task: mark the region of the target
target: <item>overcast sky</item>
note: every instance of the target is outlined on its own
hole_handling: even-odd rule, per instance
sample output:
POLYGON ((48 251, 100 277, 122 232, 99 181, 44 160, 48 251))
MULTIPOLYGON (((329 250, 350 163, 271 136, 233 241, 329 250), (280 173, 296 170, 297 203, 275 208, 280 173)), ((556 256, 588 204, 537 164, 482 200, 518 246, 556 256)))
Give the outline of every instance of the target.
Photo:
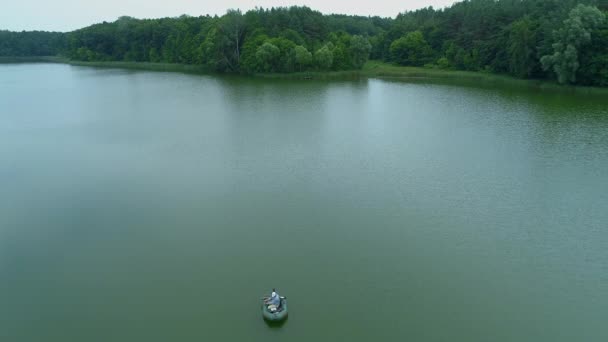
POLYGON ((138 18, 156 18, 186 14, 194 16, 209 14, 214 15, 221 15, 229 8, 239 8, 244 11, 251 9, 257 6, 265 8, 296 5, 305 5, 319 11, 326 13, 355 14, 360 15, 376 15, 386 17, 394 17, 400 12, 430 6, 442 8, 451 4, 457 0, 378 0, 374 1, 352 0, 301 0, 297 1, 265 0, 105 0, 0 0, 0 29, 6 29, 15 31, 34 30, 69 31, 103 21, 115 21, 119 16, 126 15, 138 18))

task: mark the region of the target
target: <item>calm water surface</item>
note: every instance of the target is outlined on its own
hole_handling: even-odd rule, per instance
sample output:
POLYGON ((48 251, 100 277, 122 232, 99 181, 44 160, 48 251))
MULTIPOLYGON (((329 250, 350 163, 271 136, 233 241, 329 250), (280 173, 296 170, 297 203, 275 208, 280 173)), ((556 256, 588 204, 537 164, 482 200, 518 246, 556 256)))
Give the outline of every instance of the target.
POLYGON ((608 98, 526 89, 370 80, 330 82, 264 80, 87 68, 47 64, 0 65, 0 339, 4 341, 575 341, 608 341, 608 98), (273 286, 290 299, 290 319, 281 327, 267 326, 260 317, 259 297, 273 286))

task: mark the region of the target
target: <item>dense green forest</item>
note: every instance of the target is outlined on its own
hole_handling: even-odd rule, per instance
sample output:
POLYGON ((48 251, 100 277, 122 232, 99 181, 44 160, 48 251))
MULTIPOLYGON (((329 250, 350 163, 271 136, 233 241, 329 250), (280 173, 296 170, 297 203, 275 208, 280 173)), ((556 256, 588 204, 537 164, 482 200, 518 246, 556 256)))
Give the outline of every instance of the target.
POLYGON ((25 32, 13 32, 0 30, 0 56, 18 57, 45 56, 56 55, 60 53, 66 51, 66 35, 62 33, 54 32, 35 31, 25 32))
POLYGON ((197 64, 219 72, 236 72, 240 73, 345 70, 359 69, 370 58, 407 66, 488 72, 506 74, 521 78, 553 79, 566 84, 608 86, 608 0, 467 0, 443 9, 426 8, 400 14, 395 18, 325 15, 306 7, 256 9, 244 13, 232 9, 221 17, 211 16, 146 19, 123 17, 111 23, 104 22, 66 33, 0 31, 0 56, 24 56, 61 55, 78 61, 122 61, 197 64))

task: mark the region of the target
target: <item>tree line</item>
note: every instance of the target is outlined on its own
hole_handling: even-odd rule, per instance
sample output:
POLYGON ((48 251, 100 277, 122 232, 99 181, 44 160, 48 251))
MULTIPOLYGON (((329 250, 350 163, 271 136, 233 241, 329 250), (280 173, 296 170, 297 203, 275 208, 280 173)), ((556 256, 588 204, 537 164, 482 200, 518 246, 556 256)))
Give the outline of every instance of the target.
POLYGON ((42 56, 47 56, 56 55, 66 50, 65 39, 65 34, 57 32, 33 31, 25 32, 12 32, 4 30, 0 30, 0 56, 5 57, 19 57, 42 56))
POLYGON ((608 86, 608 0, 465 0, 443 9, 427 8, 401 13, 395 18, 388 18, 322 14, 307 7, 256 9, 245 12, 230 10, 223 16, 210 16, 145 19, 122 17, 113 22, 104 22, 66 33, 42 32, 16 32, 0 31, 0 56, 24 56, 61 55, 78 61, 122 61, 178 63, 202 65, 213 71, 239 73, 317 71, 360 69, 369 58, 407 66, 422 66, 432 68, 477 71, 506 74, 521 78, 554 79, 560 83, 601 86, 608 86))

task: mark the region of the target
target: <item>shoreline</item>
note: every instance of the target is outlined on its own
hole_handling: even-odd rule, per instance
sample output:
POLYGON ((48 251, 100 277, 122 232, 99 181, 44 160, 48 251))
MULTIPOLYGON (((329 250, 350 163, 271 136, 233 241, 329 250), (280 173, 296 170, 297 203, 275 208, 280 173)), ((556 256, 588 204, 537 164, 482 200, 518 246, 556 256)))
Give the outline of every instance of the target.
POLYGON ((489 85, 498 85, 509 86, 523 90, 527 89, 582 93, 589 94, 608 94, 608 88, 582 86, 562 85, 550 80, 532 79, 521 79, 506 75, 475 71, 469 71, 438 69, 418 67, 398 66, 383 62, 371 60, 367 62, 362 69, 363 74, 370 78, 388 79, 421 80, 426 80, 445 83, 457 82, 461 84, 470 84, 478 86, 489 85))
POLYGON ((8 64, 31 63, 66 63, 69 61, 63 57, 57 56, 28 56, 12 57, 0 56, 0 64, 8 64))
MULTIPOLYGON (((247 77, 273 79, 310 80, 352 80, 366 78, 426 81, 448 83, 452 82, 467 83, 472 83, 476 85, 505 85, 538 90, 565 91, 569 92, 593 94, 608 94, 608 88, 581 86, 561 85, 549 80, 520 79, 504 75, 481 72, 437 69, 418 67, 398 66, 375 60, 370 60, 359 70, 329 71, 316 71, 285 73, 257 73, 249 75, 238 75, 247 77)), ((75 66, 124 69, 213 75, 234 75, 218 73, 199 65, 170 63, 134 62, 118 61, 98 61, 94 62, 74 61, 58 56, 43 56, 39 57, 0 57, 0 63, 6 64, 21 63, 59 63, 75 66)))
POLYGON ((88 62, 80 61, 64 60, 64 63, 74 66, 105 68, 116 68, 120 69, 143 70, 151 71, 170 72, 192 73, 201 74, 215 74, 203 66, 197 65, 170 63, 135 62, 124 62, 120 61, 102 62, 88 62))

